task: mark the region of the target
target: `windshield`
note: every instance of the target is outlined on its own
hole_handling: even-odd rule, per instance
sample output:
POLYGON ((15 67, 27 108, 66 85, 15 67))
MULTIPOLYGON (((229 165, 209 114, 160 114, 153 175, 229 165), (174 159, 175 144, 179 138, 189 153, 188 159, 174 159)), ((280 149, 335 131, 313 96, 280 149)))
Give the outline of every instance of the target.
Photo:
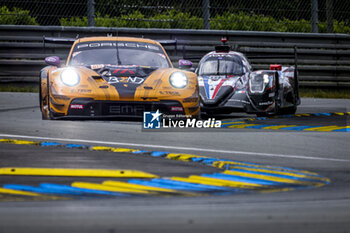
POLYGON ((214 55, 216 56, 211 56, 206 59, 200 66, 199 73, 200 76, 207 75, 241 75, 244 73, 243 70, 243 66, 242 61, 238 56, 224 55, 225 56, 219 55, 214 55))
POLYGON ((95 42, 81 43, 76 45, 73 51, 69 64, 71 65, 90 66, 92 67, 98 65, 131 65, 148 66, 162 68, 166 68, 171 67, 162 49, 157 45, 148 43, 134 42, 118 42, 118 48, 115 42, 103 41, 105 42, 95 42))

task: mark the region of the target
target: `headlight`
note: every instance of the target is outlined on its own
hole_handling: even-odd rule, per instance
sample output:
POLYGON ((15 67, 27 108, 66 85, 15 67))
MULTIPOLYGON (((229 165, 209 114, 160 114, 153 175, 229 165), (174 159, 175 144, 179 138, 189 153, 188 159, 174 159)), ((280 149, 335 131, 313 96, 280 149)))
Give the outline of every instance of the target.
POLYGON ((269 82, 269 76, 266 74, 263 75, 264 84, 270 83, 269 82))
POLYGON ((172 73, 169 79, 171 85, 176 88, 183 88, 187 86, 187 82, 188 82, 187 78, 185 74, 181 72, 176 72, 172 73))
POLYGON ((249 86, 251 93, 262 93, 265 89, 265 88, 270 81, 269 75, 267 74, 258 74, 256 75, 251 75, 249 82, 249 86))
POLYGON ((61 74, 61 79, 64 84, 68 86, 74 86, 78 84, 80 80, 80 78, 78 74, 75 70, 71 69, 65 69, 61 74))

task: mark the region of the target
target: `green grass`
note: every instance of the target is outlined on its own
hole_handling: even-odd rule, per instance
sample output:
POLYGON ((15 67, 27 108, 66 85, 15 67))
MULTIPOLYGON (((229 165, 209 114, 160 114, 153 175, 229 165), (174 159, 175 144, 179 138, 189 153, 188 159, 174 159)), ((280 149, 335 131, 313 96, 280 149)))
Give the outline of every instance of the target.
POLYGON ((6 84, 0 84, 0 92, 31 92, 38 93, 39 91, 39 89, 38 85, 29 85, 23 86, 25 85, 6 84))
POLYGON ((299 92, 300 96, 303 97, 322 98, 329 98, 346 99, 350 99, 350 89, 325 89, 301 88, 299 92))

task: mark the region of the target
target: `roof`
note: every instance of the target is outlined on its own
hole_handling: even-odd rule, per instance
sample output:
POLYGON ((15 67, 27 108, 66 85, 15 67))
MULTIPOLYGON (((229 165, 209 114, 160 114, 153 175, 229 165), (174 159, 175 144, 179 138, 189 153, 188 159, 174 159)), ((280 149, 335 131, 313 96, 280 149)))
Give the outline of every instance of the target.
POLYGON ((110 37, 104 36, 106 37, 91 37, 79 38, 75 43, 87 42, 92 41, 126 41, 139 42, 150 43, 160 45, 158 42, 150 39, 139 38, 133 37, 110 37))
POLYGON ((240 52, 231 51, 227 52, 222 52, 212 51, 208 53, 204 56, 215 54, 224 55, 230 55, 245 56, 240 52))

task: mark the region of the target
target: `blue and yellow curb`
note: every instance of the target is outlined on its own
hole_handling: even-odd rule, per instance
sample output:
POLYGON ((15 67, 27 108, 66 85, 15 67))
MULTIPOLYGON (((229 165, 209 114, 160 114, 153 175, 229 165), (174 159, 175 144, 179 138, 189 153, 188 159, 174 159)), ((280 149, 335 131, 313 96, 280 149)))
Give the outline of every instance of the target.
POLYGON ((320 187, 329 183, 330 179, 313 172, 277 166, 270 166, 238 161, 214 158, 192 154, 176 153, 161 151, 151 151, 127 148, 83 145, 77 144, 64 144, 56 142, 41 142, 10 139, 0 139, 0 143, 8 143, 22 145, 32 145, 48 147, 78 148, 93 151, 106 151, 112 153, 128 153, 136 155, 143 155, 187 162, 192 162, 215 167, 222 171, 211 174, 190 175, 186 177, 161 177, 140 171, 134 171, 126 170, 122 172, 118 170, 47 168, 0 168, 0 175, 53 176, 130 178, 126 181, 106 180, 100 183, 82 182, 73 182, 69 185, 50 183, 41 183, 37 186, 33 186, 17 184, 6 184, 0 187, 0 201, 47 200, 67 200, 101 198, 139 197, 150 196, 179 196, 222 195, 228 194, 258 192, 264 193, 320 187))
POLYGON ((303 131, 326 132, 350 132, 350 126, 326 125, 316 125, 312 126, 308 125, 293 125, 271 124, 267 124, 251 123, 253 122, 257 122, 266 120, 270 119, 285 118, 296 118, 316 116, 324 116, 328 117, 333 116, 343 116, 350 115, 350 112, 335 112, 331 113, 305 113, 301 114, 281 115, 269 117, 263 117, 249 118, 230 120, 226 120, 222 121, 222 128, 256 129, 279 130, 303 131))

